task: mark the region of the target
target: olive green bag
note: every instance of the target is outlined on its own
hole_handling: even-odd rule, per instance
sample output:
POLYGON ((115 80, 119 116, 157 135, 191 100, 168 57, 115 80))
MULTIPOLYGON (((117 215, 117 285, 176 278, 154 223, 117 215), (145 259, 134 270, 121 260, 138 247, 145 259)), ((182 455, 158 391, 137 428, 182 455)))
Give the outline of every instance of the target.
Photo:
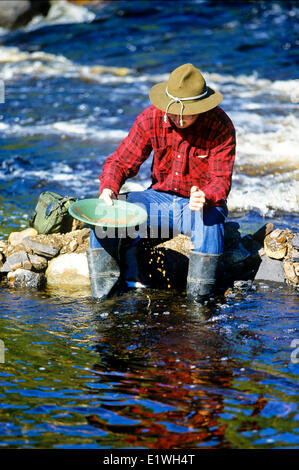
POLYGON ((46 191, 40 194, 35 210, 29 221, 29 226, 35 228, 39 234, 61 233, 65 233, 71 230, 73 218, 69 215, 68 209, 71 204, 76 201, 76 198, 70 197, 64 197, 54 192, 46 191))

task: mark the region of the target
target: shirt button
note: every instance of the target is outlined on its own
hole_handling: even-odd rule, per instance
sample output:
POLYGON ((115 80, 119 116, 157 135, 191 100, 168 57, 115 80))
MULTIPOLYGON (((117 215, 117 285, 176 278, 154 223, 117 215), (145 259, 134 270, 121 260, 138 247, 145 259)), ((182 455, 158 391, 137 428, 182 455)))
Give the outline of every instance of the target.
POLYGON ((175 191, 179 190, 177 189, 179 188, 174 188, 175 191))
POLYGON ((181 158, 181 155, 178 155, 178 158, 181 158))
POLYGON ((178 175, 180 173, 176 172, 175 171, 175 175, 178 175))

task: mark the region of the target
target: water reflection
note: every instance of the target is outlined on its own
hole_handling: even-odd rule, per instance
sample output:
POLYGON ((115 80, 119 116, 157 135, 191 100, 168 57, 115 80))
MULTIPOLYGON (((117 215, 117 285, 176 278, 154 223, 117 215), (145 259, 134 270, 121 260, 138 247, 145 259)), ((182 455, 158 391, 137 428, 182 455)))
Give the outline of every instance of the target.
POLYGON ((101 396, 102 408, 111 412, 113 417, 109 420, 102 419, 101 414, 88 416, 89 424, 112 433, 121 433, 123 443, 127 446, 158 448, 185 448, 209 442, 209 446, 217 445, 224 440, 224 427, 217 426, 217 418, 223 409, 223 396, 231 394, 233 369, 228 359, 230 347, 221 331, 210 329, 205 320, 215 313, 216 306, 197 306, 192 303, 187 304, 184 298, 154 300, 152 303, 149 294, 146 299, 134 297, 134 309, 128 305, 133 298, 123 298, 118 304, 119 309, 106 327, 103 323, 99 328, 100 335, 95 348, 99 354, 99 362, 92 367, 98 378, 98 386, 105 384, 113 384, 113 393, 101 396), (129 424, 119 424, 118 418, 129 420, 129 424))
POLYGON ((285 289, 271 290, 262 286, 255 290, 240 290, 202 306, 187 301, 182 293, 154 290, 134 291, 117 298, 99 302, 87 297, 68 297, 66 292, 60 297, 53 291, 19 293, 9 290, 0 291, 1 310, 0 325, 0 338, 5 340, 7 349, 5 369, 0 369, 1 421, 5 424, 1 431, 2 446, 17 447, 92 447, 119 448, 138 447, 158 449, 192 448, 294 446, 298 443, 298 394, 296 365, 290 364, 289 344, 296 333, 296 313, 298 309, 298 298, 285 289))

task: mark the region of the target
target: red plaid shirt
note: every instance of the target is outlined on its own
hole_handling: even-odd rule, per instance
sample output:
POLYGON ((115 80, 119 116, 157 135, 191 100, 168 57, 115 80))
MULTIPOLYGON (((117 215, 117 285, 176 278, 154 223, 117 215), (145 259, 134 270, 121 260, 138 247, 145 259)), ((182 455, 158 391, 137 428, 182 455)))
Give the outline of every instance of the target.
POLYGON ((221 205, 225 202, 230 190, 232 173, 235 156, 235 131, 232 122, 223 110, 217 107, 207 112, 200 114, 195 124, 183 130, 176 129, 167 118, 167 123, 164 122, 164 112, 152 105, 144 110, 137 118, 127 137, 120 143, 115 153, 106 159, 100 177, 101 191, 105 188, 110 188, 117 196, 121 187, 127 179, 136 175, 142 163, 154 152, 152 168, 152 188, 159 191, 163 191, 190 198, 190 190, 193 185, 198 186, 205 194, 207 203, 212 206, 221 205))

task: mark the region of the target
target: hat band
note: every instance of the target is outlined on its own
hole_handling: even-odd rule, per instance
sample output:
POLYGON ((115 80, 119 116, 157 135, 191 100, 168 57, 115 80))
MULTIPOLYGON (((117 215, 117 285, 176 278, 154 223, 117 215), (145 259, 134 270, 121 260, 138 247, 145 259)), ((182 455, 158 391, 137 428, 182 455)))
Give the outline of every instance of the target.
POLYGON ((172 99, 168 103, 164 116, 164 121, 166 124, 167 120, 167 115, 170 105, 176 103, 180 103, 181 105, 180 118, 180 125, 183 126, 183 113, 184 105, 183 101, 187 101, 200 99, 204 97, 208 92, 208 88, 204 93, 191 97, 182 98, 176 97, 172 95, 168 92, 168 87, 166 87, 166 92, 167 96, 172 99))

